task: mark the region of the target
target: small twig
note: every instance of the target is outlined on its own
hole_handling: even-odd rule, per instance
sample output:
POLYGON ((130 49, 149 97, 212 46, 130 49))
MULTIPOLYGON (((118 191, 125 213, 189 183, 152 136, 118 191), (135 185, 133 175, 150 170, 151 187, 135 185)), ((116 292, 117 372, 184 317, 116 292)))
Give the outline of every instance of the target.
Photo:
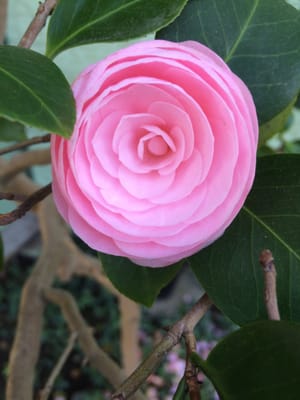
POLYGON ((36 137, 27 140, 21 141, 23 142, 16 143, 10 146, 8 146, 0 150, 0 155, 7 154, 7 153, 22 149, 34 144, 45 143, 50 141, 51 135, 49 134, 45 134, 47 135, 44 135, 36 137))
POLYGON ((268 317, 271 320, 280 320, 280 315, 278 307, 276 285, 276 270, 273 256, 270 250, 266 249, 261 252, 259 260, 263 268, 264 274, 265 290, 264 288, 265 303, 267 311, 268 317))
POLYGON ((119 302, 120 318, 120 331, 121 335, 120 346, 122 358, 122 365, 126 375, 129 375, 138 365, 141 360, 138 336, 141 316, 141 309, 140 305, 134 302, 121 294, 118 297, 119 302))
POLYGON ((171 350, 179 341, 183 334, 190 332, 194 329, 195 326, 208 310, 213 303, 205 293, 185 316, 173 325, 167 333, 150 354, 131 375, 118 389, 112 396, 112 400, 125 400, 131 395, 145 382, 148 377, 158 366, 167 352, 171 350))
POLYGON ((70 336, 67 345, 65 349, 61 355, 57 363, 51 373, 49 377, 43 390, 41 391, 40 396, 40 400, 47 400, 51 392, 56 379, 65 363, 75 344, 78 334, 74 331, 70 336))
MULTIPOLYGON (((59 306, 68 325, 70 330, 78 333, 78 342, 80 346, 91 366, 95 368, 103 376, 108 380, 115 389, 125 378, 124 372, 98 345, 94 338, 91 330, 83 318, 72 295, 65 290, 48 288, 43 291, 43 294, 46 300, 51 302, 59 306)), ((141 392, 137 392, 133 400, 146 400, 144 396, 141 392)))
POLYGON ((42 188, 38 190, 31 195, 14 210, 10 212, 2 214, 0 214, 0 225, 5 225, 9 224, 22 217, 23 216, 39 202, 49 195, 51 193, 52 189, 52 185, 50 182, 49 184, 42 188))
POLYGON ((18 45, 20 47, 26 48, 30 48, 36 38, 44 26, 48 17, 52 12, 56 6, 57 0, 45 0, 45 3, 40 3, 37 11, 35 16, 20 41, 18 45))
POLYGON ((183 335, 185 340, 186 348, 186 359, 185 376, 186 384, 188 389, 190 400, 201 400, 201 395, 200 390, 199 383, 197 379, 197 369, 190 360, 190 356, 192 353, 197 351, 196 346, 196 341, 194 333, 192 332, 187 332, 183 335))
POLYGON ((0 192, 0 200, 18 201, 18 202, 27 200, 26 199, 26 196, 18 194, 11 193, 5 192, 0 192))
POLYGON ((0 44, 3 44, 5 36, 6 27, 7 13, 8 0, 0 0, 0 44))

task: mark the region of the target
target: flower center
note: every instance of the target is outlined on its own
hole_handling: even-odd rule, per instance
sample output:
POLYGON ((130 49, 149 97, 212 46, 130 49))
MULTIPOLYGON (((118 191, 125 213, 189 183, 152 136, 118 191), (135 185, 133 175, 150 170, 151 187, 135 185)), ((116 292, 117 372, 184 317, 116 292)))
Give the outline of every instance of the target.
POLYGON ((176 151, 176 147, 174 142, 167 132, 156 126, 147 125, 143 127, 147 133, 141 137, 139 141, 137 151, 138 149, 138 156, 141 160, 145 160, 145 157, 150 156, 159 157, 166 156, 170 151, 174 152, 176 151))
POLYGON ((156 136, 147 141, 147 148, 150 153, 156 156, 161 156, 167 153, 169 149, 169 147, 165 140, 160 136, 156 136))

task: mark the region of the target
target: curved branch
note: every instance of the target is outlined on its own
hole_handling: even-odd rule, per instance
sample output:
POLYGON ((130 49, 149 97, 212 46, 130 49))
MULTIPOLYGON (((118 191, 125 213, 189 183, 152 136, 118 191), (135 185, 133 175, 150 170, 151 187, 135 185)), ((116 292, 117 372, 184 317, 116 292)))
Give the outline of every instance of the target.
POLYGON ((16 143, 10 146, 5 147, 0 150, 0 155, 2 155, 18 150, 23 149, 31 145, 36 144, 45 143, 50 141, 51 136, 50 134, 46 134, 46 135, 36 137, 16 143))
MULTIPOLYGON (((66 291, 61 289, 56 289, 48 288, 43 291, 43 294, 46 300, 50 301, 59 306, 71 331, 77 333, 78 342, 92 367, 93 367, 110 382, 114 388, 118 387, 125 378, 124 371, 99 347, 93 336, 91 327, 89 328, 82 316, 72 295, 66 291)), ((144 396, 140 392, 135 394, 135 400, 145 400, 144 396)))
POLYGON ((63 314, 64 318, 72 332, 76 332, 78 336, 77 339, 79 344, 92 367, 98 370, 116 389, 122 382, 125 378, 124 372, 117 365, 102 349, 98 347, 97 343, 93 336, 91 328, 86 323, 79 311, 76 303, 71 294, 64 290, 48 288, 43 291, 45 299, 59 306, 63 314))
POLYGON ((158 366, 167 352, 178 343, 180 339, 184 334, 192 331, 199 320, 203 317, 210 307, 213 304, 206 293, 197 302, 185 316, 173 325, 158 345, 154 349, 151 353, 140 365, 123 384, 119 387, 117 391, 112 397, 113 400, 125 400, 131 395, 145 382, 148 377, 158 366))
POLYGON ((50 152, 48 148, 47 149, 43 149, 24 152, 20 153, 13 157, 1 168, 0 173, 0 180, 3 185, 13 178, 19 173, 32 166, 37 165, 48 165, 51 161, 50 152))
MULTIPOLYGON (((41 291, 51 285, 54 279, 57 266, 67 261, 68 254, 66 253, 64 245, 64 238, 68 237, 68 232, 57 213, 51 197, 48 197, 44 202, 40 203, 37 212, 40 223, 42 239, 44 245, 40 256, 35 265, 29 278, 23 287, 15 337, 10 355, 8 368, 9 372, 6 391, 6 400, 19 400, 24 399, 29 400, 33 398, 33 384, 35 373, 35 366, 38 360, 45 304, 41 295, 41 291)), ((30 180, 21 175, 10 184, 12 189, 15 190, 19 184, 21 189, 30 189, 34 186, 30 180)))
POLYGON ((6 27, 7 13, 8 0, 0 0, 0 44, 3 44, 5 36, 6 27))
POLYGON ((10 212, 4 214, 0 214, 0 225, 6 225, 11 223, 22 217, 38 203, 50 194, 52 190, 52 185, 50 182, 49 184, 35 192, 31 195, 14 210, 10 212))
POLYGON ((60 373, 71 352, 73 349, 76 342, 78 336, 76 332, 73 332, 70 336, 66 347, 60 357, 52 372, 51 373, 43 390, 41 391, 39 400, 48 400, 48 398, 51 392, 56 379, 60 373))
POLYGON ((21 39, 18 45, 20 47, 26 48, 30 48, 36 38, 44 26, 49 15, 51 14, 55 7, 57 2, 56 0, 47 0, 43 3, 40 3, 38 9, 34 18, 27 29, 25 33, 21 39))

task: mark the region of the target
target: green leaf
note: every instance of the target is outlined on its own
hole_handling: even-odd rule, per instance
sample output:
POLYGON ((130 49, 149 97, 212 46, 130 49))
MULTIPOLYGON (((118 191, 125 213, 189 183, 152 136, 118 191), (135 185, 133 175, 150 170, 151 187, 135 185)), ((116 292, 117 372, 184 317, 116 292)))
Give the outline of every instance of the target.
POLYGON ((60 52, 64 50, 72 47, 89 43, 122 41, 138 37, 155 31, 165 26, 176 18, 188 0, 153 0, 149 1, 141 0, 60 0, 50 20, 47 36, 47 48, 46 53, 51 59, 60 52))
POLYGON ((192 355, 194 363, 199 366, 210 379, 216 388, 222 400, 265 400, 269 399, 276 400, 288 399, 293 400, 300 399, 300 382, 299 378, 300 362, 300 324, 285 321, 260 321, 244 327, 228 336, 217 345, 211 352, 206 362, 200 361, 196 353, 192 355))
POLYGON ((129 298, 148 307, 152 305, 162 288, 166 286, 176 275, 182 266, 183 263, 178 263, 168 267, 158 268, 143 267, 135 264, 126 258, 113 256, 101 253, 99 253, 105 272, 112 283, 120 292, 129 298))
POLYGON ((296 154, 267 156, 258 160, 256 177, 254 185, 244 207, 235 220, 220 239, 210 246, 190 258, 191 267, 203 287, 216 305, 231 319, 240 325, 258 319, 267 318, 263 299, 263 274, 262 269, 258 261, 260 253, 264 248, 270 249, 274 255, 277 272, 277 289, 280 312, 282 319, 300 321, 300 174, 300 155, 296 154))
POLYGON ((295 104, 295 107, 300 108, 300 94, 298 94, 298 96, 297 100, 295 104))
POLYGON ((175 394, 174 392, 173 400, 181 400, 185 399, 185 397, 187 393, 187 389, 186 380, 184 376, 183 376, 180 381, 178 385, 175 394))
POLYGON ((169 26, 157 34, 157 38, 177 41, 196 40, 208 46, 222 57, 236 74, 242 78, 252 92, 258 112, 260 123, 268 122, 286 107, 299 92, 300 84, 300 12, 283 0, 190 0, 180 16, 169 26))
POLYGON ((24 125, 17 122, 15 122, 8 120, 4 118, 0 118, 0 141, 6 142, 11 141, 15 141, 17 142, 22 141, 27 139, 27 138, 24 125))
POLYGON ((259 127, 259 147, 265 144, 267 140, 271 138, 273 135, 282 131, 286 128, 286 124, 290 116, 294 106, 297 98, 295 97, 289 105, 282 111, 272 119, 272 120, 265 123, 259 127))
POLYGON ((29 125, 67 137, 71 135, 75 119, 75 104, 70 86, 59 68, 50 60, 46 57, 29 49, 25 49, 12 46, 0 46, 0 116, 29 125))

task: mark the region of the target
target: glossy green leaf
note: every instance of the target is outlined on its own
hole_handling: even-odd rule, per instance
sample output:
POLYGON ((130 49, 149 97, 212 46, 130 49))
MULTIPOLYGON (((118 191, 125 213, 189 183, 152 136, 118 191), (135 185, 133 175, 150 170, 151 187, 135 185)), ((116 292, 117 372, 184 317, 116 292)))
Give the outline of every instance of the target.
POLYGON ((0 46, 0 116, 64 136, 70 136, 72 132, 75 119, 75 105, 71 89, 63 74, 57 66, 50 60, 46 57, 29 49, 25 49, 12 46, 0 46))
POLYGON ((27 138, 24 125, 20 123, 11 121, 0 117, 0 141, 7 142, 12 141, 16 141, 16 142, 24 140, 27 138))
POLYGON ((99 253, 105 272, 112 283, 120 292, 129 298, 148 307, 152 305, 162 288, 166 286, 176 275, 182 266, 182 263, 178 263, 168 267, 158 268, 143 267, 135 264, 126 258, 113 256, 105 254, 99 253))
POLYGON ((222 400, 280 400, 284 399, 295 400, 300 399, 300 382, 299 378, 300 362, 300 324, 284 321, 259 321, 244 327, 228 336, 217 345, 211 352, 206 362, 200 359, 196 353, 192 355, 193 362, 201 368, 208 376, 216 388, 222 400))
POLYGON ((300 155, 282 155, 268 156, 258 159, 257 171, 254 185, 243 209, 222 237, 210 246, 189 259, 194 272, 202 285, 217 306, 230 318, 238 324, 244 324, 253 320, 265 318, 266 314, 263 298, 263 272, 258 260, 261 251, 266 248, 271 250, 275 259, 277 274, 277 288, 280 312, 283 319, 300 321, 300 173, 300 155))
POLYGON ((260 123, 268 122, 287 106, 297 94, 300 88, 300 12, 283 0, 190 0, 181 14, 173 23, 158 33, 157 37, 174 41, 195 40, 205 44, 219 54, 229 65, 234 72, 243 79, 252 92, 258 112, 260 123))
POLYGON ((153 0, 149 1, 141 0, 60 0, 49 23, 47 38, 47 48, 46 53, 51 59, 60 52, 68 48, 89 43, 122 41, 142 36, 155 31, 165 26, 176 18, 188 0, 153 0))
POLYGON ((184 376, 183 376, 179 382, 179 383, 173 397, 173 400, 184 400, 186 396, 188 393, 187 389, 186 380, 184 376))
POLYGON ((298 94, 298 96, 297 100, 295 104, 295 107, 300 108, 300 94, 298 94))
POLYGON ((273 135, 282 131, 286 128, 286 125, 288 120, 291 115, 294 106, 296 101, 295 97, 290 104, 270 121, 269 121, 265 123, 259 127, 259 147, 265 144, 267 140, 271 138, 273 135))

